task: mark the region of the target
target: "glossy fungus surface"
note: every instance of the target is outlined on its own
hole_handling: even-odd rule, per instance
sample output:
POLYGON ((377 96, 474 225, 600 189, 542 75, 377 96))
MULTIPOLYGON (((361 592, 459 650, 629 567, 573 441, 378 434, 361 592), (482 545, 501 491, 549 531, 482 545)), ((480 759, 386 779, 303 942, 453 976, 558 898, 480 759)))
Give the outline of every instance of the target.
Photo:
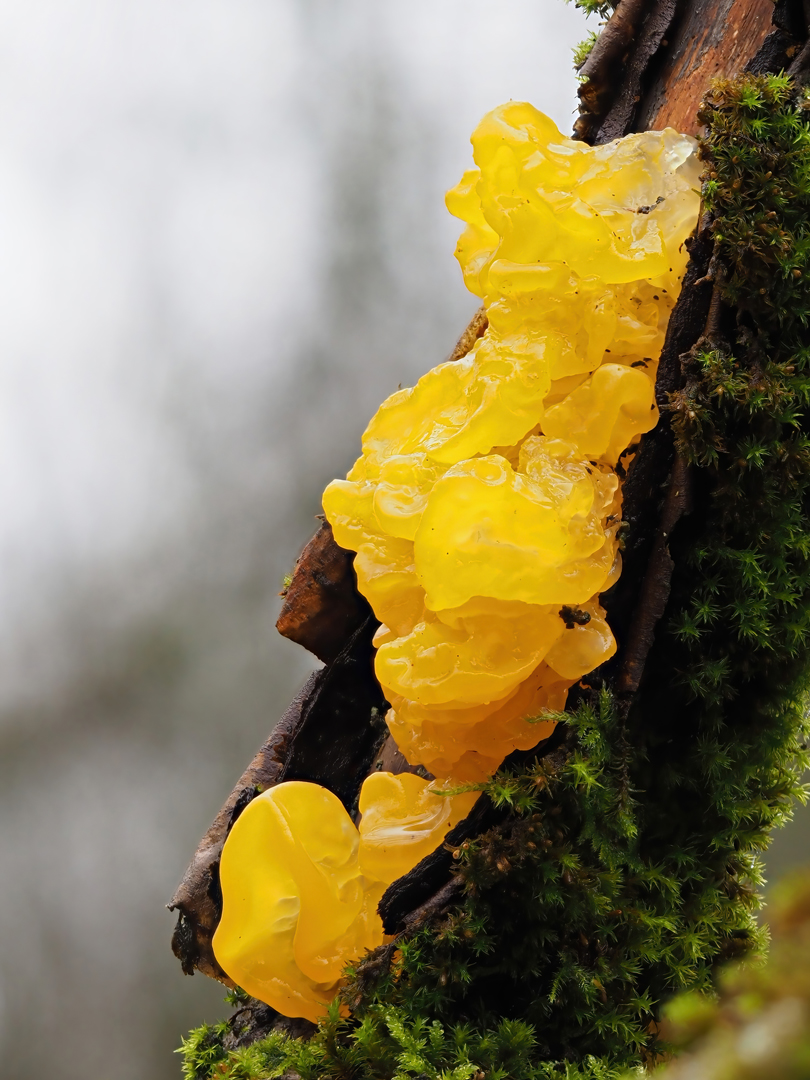
POLYGON ((411 774, 377 773, 364 784, 360 802, 362 816, 359 831, 338 798, 320 785, 297 781, 283 782, 255 798, 237 819, 224 846, 220 869, 224 911, 213 940, 215 955, 229 976, 250 994, 284 1014, 317 1020, 335 995, 344 965, 384 941, 377 905, 386 887, 439 845, 447 831, 470 811, 476 797, 472 792, 449 798, 431 792, 431 782, 411 774))
POLYGON ((363 433, 362 453, 347 476, 328 485, 322 503, 338 544, 354 551, 358 586, 382 624, 376 634, 376 673, 390 704, 387 725, 409 763, 427 768, 435 780, 377 772, 362 785, 359 830, 335 797, 313 784, 283 784, 259 797, 241 814, 225 846, 222 867, 224 914, 213 944, 222 967, 246 990, 288 1015, 318 1016, 335 993, 343 964, 383 940, 376 904, 386 885, 415 866, 471 808, 476 793, 447 794, 448 790, 487 779, 513 749, 530 749, 551 732, 571 686, 617 650, 598 598, 620 574, 621 471, 639 438, 658 422, 654 390, 658 358, 688 258, 684 242, 696 225, 699 203, 695 142, 671 130, 636 134, 597 148, 564 137, 549 118, 526 103, 511 102, 486 115, 472 137, 475 165, 446 197, 449 210, 466 223, 456 251, 466 285, 487 308, 488 328, 465 358, 440 365, 384 402, 363 433))
POLYGON ((375 670, 392 707, 387 721, 403 753, 441 778, 482 780, 515 748, 538 742, 537 717, 564 704, 564 689, 609 658, 616 648, 598 599, 620 571, 621 487, 616 464, 658 420, 653 386, 666 326, 688 260, 684 242, 695 226, 699 202, 695 142, 670 130, 637 134, 597 148, 563 137, 551 120, 528 104, 512 102, 486 116, 472 137, 475 164, 447 196, 448 208, 467 224, 455 251, 468 288, 485 301, 488 330, 463 360, 441 365, 385 401, 363 435, 362 454, 346 478, 328 485, 323 504, 338 543, 355 551, 358 585, 381 621, 375 670), (589 618, 566 626, 559 615, 562 605, 578 607, 589 618))

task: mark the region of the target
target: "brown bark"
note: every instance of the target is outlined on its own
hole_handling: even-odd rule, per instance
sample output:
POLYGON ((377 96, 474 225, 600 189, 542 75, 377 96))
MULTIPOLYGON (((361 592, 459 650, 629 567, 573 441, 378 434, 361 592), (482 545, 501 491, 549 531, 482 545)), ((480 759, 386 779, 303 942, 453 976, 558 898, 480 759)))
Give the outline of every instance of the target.
MULTIPOLYGON (((769 34, 773 32, 774 0, 699 0, 687 9, 672 30, 659 81, 647 96, 639 116, 641 126, 659 129, 669 126, 688 134, 698 135, 697 111, 711 78, 731 75, 744 69, 759 51, 769 34), (669 87, 677 87, 677 93, 666 93, 669 87)), ((793 42, 787 45, 788 50, 796 50, 793 42)))
POLYGON ((325 663, 329 663, 335 659, 348 639, 371 614, 370 606, 357 591, 353 567, 354 553, 339 547, 333 538, 331 526, 325 521, 304 549, 296 564, 291 581, 284 594, 284 603, 276 624, 279 633, 304 647, 325 663))
POLYGON ((713 77, 733 75, 744 70, 775 71, 789 67, 808 38, 803 0, 701 0, 622 0, 580 73, 589 79, 580 89, 581 113, 576 125, 577 136, 591 143, 603 143, 633 130, 661 129, 670 125, 685 133, 698 135, 697 109, 713 77), (617 22, 622 23, 621 49, 612 44, 617 22))
POLYGON ((633 121, 642 90, 642 84, 652 62, 661 48, 676 15, 676 0, 632 0, 620 4, 596 44, 592 55, 583 67, 580 75, 586 79, 579 91, 583 112, 575 126, 576 134, 586 142, 603 143, 622 136, 633 128, 633 121), (610 45, 600 50, 600 42, 606 39, 611 43, 613 26, 621 22, 620 47, 610 45))
POLYGON ((488 327, 488 319, 484 306, 478 309, 467 327, 463 332, 448 359, 449 363, 461 359, 469 353, 478 338, 482 336, 488 327))
MULTIPOLYGON (((310 678, 235 788, 201 843, 171 904, 181 912, 173 945, 187 973, 196 968, 226 982, 209 945, 219 914, 218 865, 223 842, 239 812, 261 788, 292 778, 312 779, 334 790, 353 813, 360 782, 372 767, 410 768, 388 739, 382 721, 386 705, 373 675, 371 638, 376 624, 355 589, 351 554, 339 549, 325 525, 304 550, 287 593, 278 628, 328 662, 326 668, 310 678)), ((807 23, 800 0, 647 0, 621 0, 581 73, 589 78, 582 88, 577 137, 598 144, 636 130, 673 126, 692 135, 698 133, 697 108, 713 77, 745 71, 774 71, 792 65, 801 78, 810 68, 807 23)), ((689 505, 689 472, 677 458, 666 412, 660 424, 641 443, 628 468, 624 486, 625 549, 623 575, 604 600, 620 649, 613 662, 584 682, 607 680, 629 701, 643 679, 644 664, 669 595, 670 541, 689 505)), ((452 878, 451 846, 496 824, 501 819, 487 800, 481 799, 469 817, 455 828, 445 844, 387 890, 380 907, 387 932, 402 933, 443 909, 457 896, 452 878)), ((659 369, 657 393, 660 406, 683 385, 681 362, 705 331, 711 300, 711 284, 707 277, 712 241, 705 223, 692 243, 690 269, 669 326, 659 369)), ((450 357, 462 358, 487 327, 483 309, 476 314, 450 357)), ((567 753, 562 724, 550 741, 513 760, 567 753)))

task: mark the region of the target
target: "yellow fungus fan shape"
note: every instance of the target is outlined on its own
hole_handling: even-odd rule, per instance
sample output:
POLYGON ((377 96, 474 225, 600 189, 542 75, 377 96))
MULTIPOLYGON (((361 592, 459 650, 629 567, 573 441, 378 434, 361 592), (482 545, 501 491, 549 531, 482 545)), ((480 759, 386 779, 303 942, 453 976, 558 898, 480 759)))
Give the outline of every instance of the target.
POLYGON ((659 419, 654 397, 654 387, 648 375, 636 368, 613 363, 600 365, 593 374, 558 402, 549 408, 544 417, 543 426, 549 436, 569 440, 584 459, 596 459, 614 467, 623 452, 635 437, 652 429, 659 419))
POLYGON ((429 710, 452 712, 502 702, 550 656, 571 682, 609 658, 616 646, 604 622, 564 633, 558 615, 561 605, 577 605, 597 618, 594 604, 619 571, 617 532, 622 511, 617 461, 658 419, 653 383, 666 326, 687 260, 684 241, 695 224, 698 205, 695 142, 673 131, 642 133, 596 149, 564 137, 549 119, 527 104, 512 102, 486 116, 472 138, 476 165, 448 195, 448 207, 468 224, 456 250, 468 286, 486 301, 489 329, 462 361, 440 365, 384 402, 363 435, 363 452, 345 481, 334 481, 324 493, 324 508, 338 543, 355 551, 358 585, 383 625, 377 635, 376 673, 389 699, 400 703, 389 716, 400 740, 445 778, 455 778, 459 731, 469 737, 464 775, 490 765, 495 749, 483 752, 486 725, 436 724, 429 710), (576 662, 560 658, 576 642, 576 662), (403 731, 404 708, 416 738, 403 731))
POLYGON ((287 782, 249 804, 225 844, 222 862, 223 918, 213 940, 216 955, 226 972, 249 992, 286 1014, 317 1018, 336 992, 343 965, 383 940, 376 905, 384 888, 439 845, 449 829, 469 812, 477 793, 445 794, 456 786, 486 781, 513 749, 529 750, 552 731, 571 685, 611 657, 617 648, 598 598, 621 573, 617 534, 621 517, 620 463, 658 419, 654 380, 668 321, 688 259, 684 243, 696 224, 699 205, 696 142, 671 130, 636 134, 597 148, 571 140, 528 103, 510 102, 484 117, 472 137, 475 165, 446 197, 449 210, 466 223, 456 250, 466 285, 486 305, 489 327, 464 359, 440 365, 384 402, 364 432, 361 455, 347 476, 328 485, 322 503, 338 544, 354 551, 357 583, 379 620, 375 671, 391 707, 386 722, 409 763, 424 766, 436 779, 375 773, 362 784, 359 831, 335 796, 317 785, 287 782))
POLYGON ((383 942, 382 924, 376 908, 385 887, 436 848, 448 830, 468 813, 477 796, 471 793, 447 797, 431 793, 429 781, 410 774, 376 773, 366 783, 359 803, 363 817, 358 831, 339 799, 321 785, 296 781, 282 783, 254 799, 235 822, 223 849, 220 872, 223 900, 222 917, 213 938, 214 955, 228 975, 247 992, 285 1015, 319 1019, 336 993, 344 965, 383 942))
POLYGON ((414 543, 414 564, 430 610, 457 608, 476 595, 540 605, 584 602, 601 589, 613 563, 614 552, 609 541, 618 524, 604 525, 619 485, 616 475, 576 458, 573 445, 536 436, 523 442, 518 470, 503 457, 492 455, 469 460, 450 468, 431 490, 414 543))
POLYGON ((671 130, 634 134, 597 148, 564 137, 551 120, 528 103, 510 102, 485 116, 471 138, 477 169, 466 172, 459 186, 448 194, 448 209, 469 224, 456 249, 469 289, 482 297, 498 296, 488 273, 498 258, 524 265, 562 262, 582 278, 597 277, 607 284, 624 283, 671 273, 673 253, 694 227, 698 170, 693 155, 694 141, 671 130))
POLYGON ((363 784, 359 802, 361 817, 359 826, 361 867, 366 875, 389 884, 409 871, 440 844, 446 833, 467 815, 478 797, 478 792, 467 792, 452 796, 440 794, 442 786, 409 773, 397 775, 382 771, 371 774, 363 784))
POLYGON ((399 748, 409 762, 422 765, 435 775, 452 776, 460 783, 481 783, 495 772, 505 757, 514 749, 529 749, 553 731, 556 722, 545 719, 547 712, 562 711, 571 681, 561 676, 545 663, 541 664, 506 697, 486 704, 469 707, 425 706, 392 694, 392 707, 387 716, 388 726, 399 748))
POLYGON ((284 1014, 316 1019, 334 996, 345 961, 383 940, 375 907, 382 890, 370 890, 360 871, 358 833, 338 797, 318 785, 291 781, 274 787, 252 801, 234 824, 223 850, 220 869, 224 911, 212 943, 220 965, 243 989, 284 1014))

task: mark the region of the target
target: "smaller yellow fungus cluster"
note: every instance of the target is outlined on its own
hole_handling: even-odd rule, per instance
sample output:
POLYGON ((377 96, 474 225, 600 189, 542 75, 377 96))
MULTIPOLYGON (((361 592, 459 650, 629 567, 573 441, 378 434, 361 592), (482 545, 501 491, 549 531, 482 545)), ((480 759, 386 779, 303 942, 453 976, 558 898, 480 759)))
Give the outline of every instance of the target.
POLYGON ((222 863, 224 911, 213 945, 222 967, 246 990, 288 1015, 319 1016, 335 992, 343 965, 382 940, 376 905, 384 888, 436 848, 453 824, 470 812, 475 793, 449 794, 455 785, 486 780, 513 749, 529 749, 550 732, 573 684, 616 652, 598 597, 621 573, 617 535, 621 514, 620 458, 657 420, 654 389, 657 361, 688 257, 683 243, 696 224, 698 173, 694 141, 671 130, 633 135, 597 148, 565 138, 548 118, 527 104, 511 102, 486 116, 472 137, 476 165, 448 195, 448 208, 467 224, 456 251, 468 287, 485 302, 489 328, 465 358, 441 365, 384 402, 363 435, 362 454, 345 479, 328 485, 323 505, 338 544, 354 551, 358 586, 379 619, 375 671, 390 704, 387 725, 408 762, 428 768, 436 781, 378 772, 362 784, 359 829, 333 794, 313 784, 281 784, 247 806, 225 845, 222 863))
POLYGON ((364 781, 359 799, 360 821, 359 825, 360 857, 364 872, 370 877, 384 882, 386 886, 405 874, 439 845, 447 832, 466 816, 477 799, 477 792, 465 792, 450 796, 440 794, 448 785, 430 781, 410 773, 396 775, 386 772, 375 772, 364 781))
POLYGON ((235 822, 221 855, 220 878, 225 904, 212 944, 218 961, 245 991, 284 1014, 317 1020, 335 995, 346 962, 383 942, 382 926, 376 908, 385 888, 438 846, 444 833, 466 815, 475 800, 473 793, 439 801, 428 792, 429 782, 411 774, 399 776, 382 773, 371 776, 364 786, 360 806, 363 815, 358 831, 338 797, 319 785, 295 781, 280 784, 254 799, 235 822))

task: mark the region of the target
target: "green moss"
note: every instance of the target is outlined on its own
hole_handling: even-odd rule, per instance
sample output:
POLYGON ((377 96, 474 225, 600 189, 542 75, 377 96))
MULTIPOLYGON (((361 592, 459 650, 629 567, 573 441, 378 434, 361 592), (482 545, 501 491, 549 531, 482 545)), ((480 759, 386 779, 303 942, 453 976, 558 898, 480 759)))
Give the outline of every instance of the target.
POLYGON ((598 33, 594 31, 590 31, 587 36, 572 49, 574 70, 578 71, 582 68, 589 56, 598 38, 598 33))
POLYGON ((355 1026, 340 1020, 334 1010, 314 1039, 305 1043, 276 1033, 250 1046, 216 1058, 210 1066, 197 1064, 193 1049, 184 1044, 185 1063, 184 1076, 190 1079, 225 1076, 231 1080, 273 1080, 293 1074, 304 1080, 316 1080, 321 1077, 387 1076, 397 1080, 422 1080, 425 1076, 448 1080, 484 1080, 484 1076, 502 1080, 511 1077, 530 1080, 618 1080, 620 1073, 598 1058, 585 1057, 580 1063, 569 1063, 561 1070, 537 1057, 535 1032, 524 1022, 504 1020, 493 1031, 479 1030, 470 1024, 461 1023, 447 1028, 435 1019, 405 1017, 399 1009, 378 1009, 373 1019, 355 1026))
POLYGON ((227 1054, 223 1047, 222 1042, 229 1029, 228 1023, 224 1021, 213 1025, 205 1024, 191 1032, 188 1037, 182 1041, 181 1046, 177 1052, 181 1054, 183 1064, 182 1073, 184 1080, 205 1080, 220 1071, 220 1065, 225 1062, 227 1054))
POLYGON ((766 965, 730 970, 722 976, 719 999, 692 994, 676 998, 666 1009, 666 1025, 671 1037, 683 1053, 681 1059, 658 1070, 658 1080, 678 1080, 681 1076, 696 1080, 726 1080, 731 1077, 744 1077, 748 1080, 768 1080, 777 1076, 786 1080, 804 1080, 810 1073, 810 888, 810 876, 805 872, 778 890, 771 919, 774 925, 774 945, 766 965))
POLYGON ((810 311, 810 116, 784 77, 748 77, 718 84, 704 107, 705 205, 712 217, 716 243, 712 273, 726 307, 686 360, 687 386, 671 400, 678 448, 693 466, 694 509, 671 540, 675 565, 670 602, 658 630, 641 691, 628 709, 603 688, 566 717, 565 752, 520 771, 502 771, 486 786, 492 800, 510 811, 505 824, 454 852, 465 898, 450 914, 366 959, 350 971, 345 996, 350 1018, 333 1011, 307 1044, 276 1035, 226 1054, 221 1027, 194 1033, 185 1045, 186 1075, 260 1079, 293 1072, 302 1077, 405 1078, 611 1078, 663 1052, 659 1025, 663 1004, 684 989, 698 996, 691 1023, 698 1026, 720 962, 761 952, 766 941, 756 922, 762 855, 772 829, 789 818, 806 761, 804 720, 810 632, 810 348, 803 343, 810 311))
POLYGON ((252 1000, 246 992, 237 986, 236 988, 227 990, 225 996, 225 1000, 227 1004, 234 1008, 239 1008, 247 1004, 252 1000))
POLYGON ((565 0, 569 5, 572 1, 576 8, 585 12, 586 16, 595 15, 603 19, 607 19, 618 4, 618 0, 565 0))

